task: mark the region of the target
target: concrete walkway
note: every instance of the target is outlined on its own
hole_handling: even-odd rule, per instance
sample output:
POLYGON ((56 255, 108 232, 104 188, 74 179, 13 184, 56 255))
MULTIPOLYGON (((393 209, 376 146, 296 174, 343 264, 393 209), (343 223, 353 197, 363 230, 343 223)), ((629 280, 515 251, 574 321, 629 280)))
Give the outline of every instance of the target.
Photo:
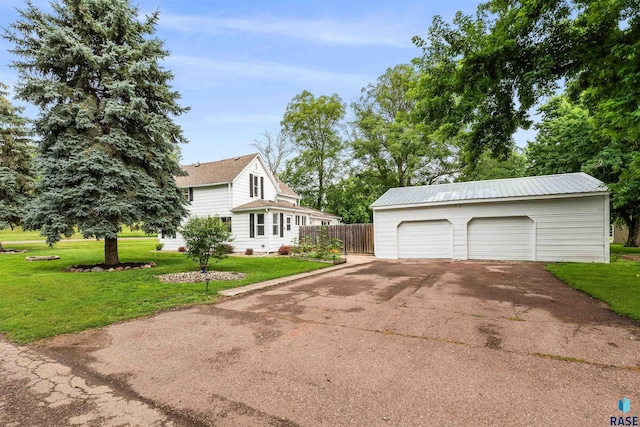
POLYGON ((224 296, 231 297, 244 294, 250 292, 267 288, 292 282, 293 281, 335 271, 337 270, 371 262, 376 259, 371 255, 357 254, 359 255, 347 255, 347 263, 335 265, 334 266, 313 271, 284 277, 253 284, 221 291, 218 293, 224 296))

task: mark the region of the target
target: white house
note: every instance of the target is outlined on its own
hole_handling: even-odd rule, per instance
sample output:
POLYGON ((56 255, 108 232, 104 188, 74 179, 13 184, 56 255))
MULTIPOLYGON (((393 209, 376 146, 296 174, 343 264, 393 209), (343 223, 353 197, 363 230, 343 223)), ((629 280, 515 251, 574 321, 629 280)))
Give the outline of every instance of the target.
POLYGON ((584 173, 565 174, 390 189, 371 205, 374 214, 375 256, 381 258, 428 258, 596 262, 609 262, 609 193, 604 183, 584 173))
MULTIPOLYGON (((230 227, 236 252, 244 252, 248 247, 257 252, 273 252, 283 245, 290 245, 293 239, 298 237, 299 225, 331 225, 339 223, 340 217, 299 205, 300 197, 291 189, 272 174, 258 153, 244 156, 212 162, 182 166, 188 175, 175 178, 178 187, 183 189, 184 196, 190 202, 189 211, 191 216, 219 215, 230 227)), ((165 244, 165 249, 176 250, 185 244, 179 233, 175 238, 159 235, 159 241, 165 244)))

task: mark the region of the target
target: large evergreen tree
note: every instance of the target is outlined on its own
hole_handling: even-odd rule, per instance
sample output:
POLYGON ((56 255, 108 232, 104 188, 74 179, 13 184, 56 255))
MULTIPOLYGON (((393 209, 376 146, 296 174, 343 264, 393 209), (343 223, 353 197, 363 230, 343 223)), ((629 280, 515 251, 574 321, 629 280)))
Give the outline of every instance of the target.
POLYGON ((173 74, 158 64, 168 54, 161 41, 153 35, 158 18, 157 11, 140 22, 137 9, 127 0, 62 0, 52 3, 52 13, 41 11, 29 2, 4 36, 16 46, 12 52, 22 58, 12 64, 19 72, 18 97, 40 107, 40 114, 34 125, 39 138, 38 168, 42 178, 28 220, 29 227, 40 228, 50 244, 73 233, 74 225, 86 237, 96 237, 105 241, 105 265, 118 265, 117 233, 121 224, 131 225, 141 223, 144 231, 173 233, 186 213, 185 202, 172 177, 182 174, 179 164, 179 142, 187 142, 173 119, 187 110, 178 105, 179 94, 170 87, 173 74))
MULTIPOLYGON (((26 206, 33 187, 33 179, 31 171, 31 159, 32 149, 29 142, 25 118, 21 116, 21 110, 13 106, 8 99, 7 86, 0 82, 0 229, 21 224, 24 217, 26 206)), ((3 249, 0 241, 0 253, 3 249)))

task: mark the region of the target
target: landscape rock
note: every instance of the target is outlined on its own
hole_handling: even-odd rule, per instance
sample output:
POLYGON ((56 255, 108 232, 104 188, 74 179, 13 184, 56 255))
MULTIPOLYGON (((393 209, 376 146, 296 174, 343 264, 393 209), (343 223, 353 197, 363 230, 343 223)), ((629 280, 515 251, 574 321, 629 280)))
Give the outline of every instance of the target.
POLYGON ((52 256, 29 256, 25 258, 27 262, 28 261, 36 261, 55 260, 60 259, 60 257, 55 255, 50 255, 52 256))
POLYGON ((103 272, 104 270, 103 268, 99 267, 94 267, 90 269, 90 272, 103 272))
POLYGON ((205 282, 207 278, 211 281, 221 281, 240 280, 246 277, 246 273, 209 271, 205 276, 199 271, 167 274, 158 276, 159 280, 164 283, 194 283, 205 282))

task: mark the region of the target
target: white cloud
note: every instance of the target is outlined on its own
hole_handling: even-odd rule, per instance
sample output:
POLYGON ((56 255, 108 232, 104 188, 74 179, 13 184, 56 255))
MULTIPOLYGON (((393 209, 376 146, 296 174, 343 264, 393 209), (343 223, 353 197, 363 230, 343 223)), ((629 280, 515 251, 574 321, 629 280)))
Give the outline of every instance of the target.
POLYGON ((215 79, 221 76, 245 78, 260 80, 271 80, 289 82, 342 83, 361 87, 374 80, 371 76, 360 74, 326 71, 271 62, 236 61, 222 60, 203 57, 179 55, 173 55, 165 60, 169 64, 177 77, 191 74, 198 77, 197 83, 201 84, 205 80, 215 83, 215 79), (181 68, 181 72, 175 71, 177 67, 181 68))
POLYGON ((411 38, 413 35, 412 30, 403 25, 391 24, 378 18, 367 18, 350 21, 340 21, 325 19, 301 19, 259 18, 221 18, 179 15, 162 15, 159 22, 160 27, 191 33, 219 34, 236 33, 248 33, 276 35, 300 39, 316 43, 347 46, 385 46, 405 48, 412 48, 411 38))

